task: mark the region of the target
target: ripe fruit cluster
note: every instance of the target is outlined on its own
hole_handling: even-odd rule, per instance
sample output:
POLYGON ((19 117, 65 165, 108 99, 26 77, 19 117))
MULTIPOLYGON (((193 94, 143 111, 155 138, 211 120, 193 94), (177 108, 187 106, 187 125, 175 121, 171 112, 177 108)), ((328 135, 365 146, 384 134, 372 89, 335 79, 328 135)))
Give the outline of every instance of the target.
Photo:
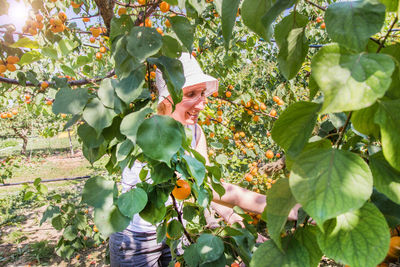
POLYGON ((66 28, 65 23, 67 19, 67 15, 63 12, 59 12, 57 17, 54 18, 50 18, 49 23, 51 26, 50 30, 54 33, 56 33, 63 32, 66 28))
POLYGON ((83 3, 82 2, 78 3, 73 1, 71 1, 71 5, 73 8, 77 8, 76 9, 81 7, 83 3))
POLYGON ((20 59, 19 58, 18 56, 8 56, 6 60, 6 62, 4 62, 0 60, 0 74, 1 74, 7 71, 7 70, 11 72, 17 71, 16 70, 16 66, 14 64, 18 63, 20 59))
POLYGON ((12 109, 12 110, 0 113, 0 118, 3 119, 9 119, 18 114, 18 110, 16 109, 12 109))
POLYGON ((179 200, 183 200, 189 197, 191 193, 191 188, 188 182, 184 180, 177 180, 175 187, 172 192, 172 194, 175 198, 179 200))
POLYGON ((42 30, 44 26, 43 21, 43 16, 40 14, 36 14, 35 19, 31 18, 26 21, 25 24, 22 28, 23 33, 28 33, 34 36, 35 35, 38 33, 38 30, 42 30))

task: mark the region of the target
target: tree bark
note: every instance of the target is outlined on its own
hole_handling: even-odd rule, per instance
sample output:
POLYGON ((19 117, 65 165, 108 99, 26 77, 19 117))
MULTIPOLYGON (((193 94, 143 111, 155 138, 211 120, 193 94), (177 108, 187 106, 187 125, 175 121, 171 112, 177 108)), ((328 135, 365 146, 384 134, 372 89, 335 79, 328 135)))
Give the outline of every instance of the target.
POLYGON ((114 13, 113 11, 115 3, 111 0, 95 0, 97 7, 98 5, 100 15, 101 15, 106 26, 107 30, 107 35, 109 35, 110 29, 110 25, 112 17, 113 19, 114 13))
POLYGON ((13 127, 11 127, 14 131, 16 135, 20 137, 23 141, 23 145, 22 147, 21 154, 26 155, 26 150, 28 141, 27 132, 28 131, 22 131, 20 132, 17 128, 13 127))
POLYGON ((285 156, 283 156, 283 157, 275 162, 269 163, 262 166, 259 170, 259 172, 263 174, 264 173, 268 175, 272 175, 271 174, 283 169, 286 167, 285 160, 285 156))

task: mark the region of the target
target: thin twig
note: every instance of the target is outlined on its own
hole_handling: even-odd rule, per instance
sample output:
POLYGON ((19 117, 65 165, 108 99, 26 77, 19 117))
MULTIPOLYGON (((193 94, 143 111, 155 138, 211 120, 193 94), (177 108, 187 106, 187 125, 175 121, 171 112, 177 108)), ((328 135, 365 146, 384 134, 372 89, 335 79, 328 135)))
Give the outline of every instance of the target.
MULTIPOLYGON (((91 83, 96 83, 106 78, 109 78, 115 75, 115 70, 112 70, 106 74, 106 76, 98 78, 90 79, 84 79, 72 81, 68 81, 67 83, 71 86, 76 86, 83 85, 91 83)), ((17 85, 26 86, 37 87, 41 85, 36 85, 31 82, 27 81, 25 85, 24 84, 20 84, 18 80, 2 77, 0 77, 0 83, 14 84, 17 85)), ((55 82, 49 82, 49 85, 54 86, 55 84, 55 82)))
POLYGON ((176 211, 178 215, 178 219, 182 225, 184 233, 186 237, 190 243, 194 243, 195 242, 191 239, 190 234, 189 234, 184 226, 182 216, 182 212, 180 212, 177 205, 176 200, 172 193, 170 195, 173 201, 173 204, 174 208, 176 211))
POLYGON ((326 8, 323 7, 318 5, 319 4, 316 4, 308 0, 305 0, 306 2, 320 9, 321 10, 326 11, 326 8))
POLYGON ((343 127, 339 134, 339 135, 338 139, 335 144, 336 148, 339 148, 340 145, 345 131, 346 131, 346 129, 350 121, 351 115, 352 117, 352 111, 350 111, 344 126, 343 127))
POLYGON ((391 25, 388 31, 383 40, 380 44, 378 48, 376 53, 379 53, 382 48, 383 48, 386 41, 391 31, 398 19, 398 18, 397 14, 391 25))

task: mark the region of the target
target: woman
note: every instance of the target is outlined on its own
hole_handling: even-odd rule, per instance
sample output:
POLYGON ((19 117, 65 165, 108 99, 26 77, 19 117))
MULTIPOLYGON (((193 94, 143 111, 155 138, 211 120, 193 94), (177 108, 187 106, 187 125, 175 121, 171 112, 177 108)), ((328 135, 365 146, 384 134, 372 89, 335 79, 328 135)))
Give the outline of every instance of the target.
MULTIPOLYGON (((208 163, 206 139, 202 130, 197 124, 197 122, 200 111, 204 109, 206 97, 218 90, 218 80, 208 75, 204 74, 196 60, 187 53, 183 53, 179 60, 182 62, 185 79, 185 83, 183 87, 183 97, 181 102, 177 104, 174 111, 172 111, 172 100, 162 76, 161 72, 157 70, 156 77, 156 85, 159 92, 159 97, 158 114, 170 116, 184 125, 191 128, 193 136, 191 146, 202 155, 208 163)), ((169 249, 165 242, 157 243, 156 238, 156 227, 148 222, 142 219, 139 214, 135 214, 129 226, 122 232, 113 234, 110 238, 110 252, 111 266, 167 266, 171 260, 171 254, 169 249)), ((214 192, 212 207, 229 223, 241 221, 241 217, 234 213, 230 207, 238 206, 248 211, 256 213, 262 213, 266 204, 266 200, 265 196, 249 191, 238 186, 224 183, 226 194, 221 198, 214 192)), ((123 172, 122 177, 123 192, 125 192, 140 182, 139 175, 140 171, 145 164, 136 161, 134 165, 131 169, 126 168, 123 172)))

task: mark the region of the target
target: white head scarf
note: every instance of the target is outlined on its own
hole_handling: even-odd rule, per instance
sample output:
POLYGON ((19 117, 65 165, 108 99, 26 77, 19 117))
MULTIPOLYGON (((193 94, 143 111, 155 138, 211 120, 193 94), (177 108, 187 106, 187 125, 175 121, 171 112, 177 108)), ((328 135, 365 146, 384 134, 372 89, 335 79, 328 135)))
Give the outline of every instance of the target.
MULTIPOLYGON (((211 76, 204 74, 198 63, 195 58, 191 54, 187 53, 183 53, 179 59, 181 61, 185 78, 185 82, 183 88, 194 85, 200 83, 206 83, 206 91, 205 93, 206 97, 210 95, 214 92, 218 90, 218 80, 211 76)), ((161 103, 164 99, 170 95, 165 81, 162 76, 162 72, 158 69, 156 71, 156 86, 159 92, 159 96, 158 103, 161 103)))

